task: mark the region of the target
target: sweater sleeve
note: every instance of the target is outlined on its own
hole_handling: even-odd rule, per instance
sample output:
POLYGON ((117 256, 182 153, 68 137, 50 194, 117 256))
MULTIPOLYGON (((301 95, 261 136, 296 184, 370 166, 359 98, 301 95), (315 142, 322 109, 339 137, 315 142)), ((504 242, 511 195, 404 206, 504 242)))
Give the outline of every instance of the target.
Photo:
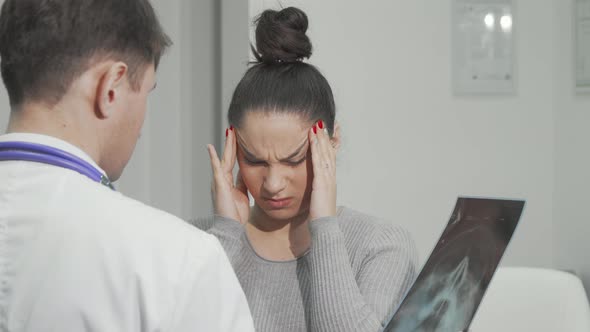
POLYGON ((408 233, 400 228, 382 228, 367 237, 364 253, 354 253, 364 255, 358 272, 353 271, 349 254, 345 245, 345 239, 338 222, 338 217, 329 217, 312 221, 310 225, 312 236, 312 249, 309 256, 311 289, 309 302, 311 315, 310 319, 311 331, 339 331, 376 332, 381 330, 390 316, 392 310, 397 306, 416 277, 416 249, 408 233))

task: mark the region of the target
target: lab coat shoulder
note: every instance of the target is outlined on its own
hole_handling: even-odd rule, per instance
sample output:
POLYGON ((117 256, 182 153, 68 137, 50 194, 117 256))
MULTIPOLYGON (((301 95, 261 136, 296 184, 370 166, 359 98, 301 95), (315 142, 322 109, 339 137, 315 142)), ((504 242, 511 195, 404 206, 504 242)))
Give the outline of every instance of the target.
MULTIPOLYGON (((150 311, 171 319, 165 325, 172 331, 193 331, 197 325, 200 329, 220 331, 252 331, 253 324, 245 296, 233 271, 225 252, 215 237, 197 229, 175 216, 109 190, 97 190, 91 195, 97 204, 87 204, 92 207, 95 221, 90 222, 96 242, 108 245, 100 250, 100 258, 109 263, 105 265, 116 269, 112 271, 113 276, 120 275, 122 270, 126 270, 138 279, 135 287, 140 287, 140 296, 151 295, 148 305, 152 306, 150 311)), ((123 289, 126 282, 120 282, 123 289)))
MULTIPOLYGON (((222 247, 215 237, 195 228, 183 221, 162 211, 154 209, 127 198, 121 198, 128 212, 143 216, 147 222, 148 233, 161 237, 161 228, 165 227, 169 233, 166 239, 155 248, 168 245, 173 241, 180 239, 186 242, 186 257, 179 264, 181 278, 176 307, 169 327, 171 331, 194 331, 196 320, 201 330, 220 331, 238 331, 243 332, 254 331, 252 318, 245 295, 222 247)), ((177 252, 182 252, 183 248, 179 248, 177 252)), ((141 226, 135 224, 134 229, 141 226)), ((173 252, 166 255, 174 255, 173 252)))
MULTIPOLYGON (((106 188, 94 186, 80 186, 71 192, 77 193, 70 196, 65 203, 72 208, 63 209, 64 213, 73 213, 73 218, 64 219, 74 219, 78 226, 64 224, 64 227, 77 228, 82 237, 86 236, 88 241, 102 243, 109 248, 104 248, 104 253, 116 252, 121 260, 126 254, 136 262, 140 263, 144 261, 169 265, 178 265, 189 256, 193 259, 206 259, 212 255, 215 256, 219 254, 217 249, 218 245, 217 240, 213 236, 189 226, 181 219, 161 210, 152 207, 106 188), (141 257, 150 257, 147 260, 141 257)), ((132 261, 129 266, 135 266, 132 261)))

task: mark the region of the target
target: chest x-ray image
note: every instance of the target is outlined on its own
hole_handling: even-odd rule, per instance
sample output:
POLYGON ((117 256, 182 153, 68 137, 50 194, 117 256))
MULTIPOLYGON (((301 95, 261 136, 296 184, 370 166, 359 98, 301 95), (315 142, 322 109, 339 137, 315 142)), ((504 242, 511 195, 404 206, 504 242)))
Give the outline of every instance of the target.
POLYGON ((524 207, 525 201, 473 198, 459 198, 449 221, 432 253, 415 282, 384 331, 425 332, 429 331, 450 332, 466 331, 470 324, 518 223, 524 207))

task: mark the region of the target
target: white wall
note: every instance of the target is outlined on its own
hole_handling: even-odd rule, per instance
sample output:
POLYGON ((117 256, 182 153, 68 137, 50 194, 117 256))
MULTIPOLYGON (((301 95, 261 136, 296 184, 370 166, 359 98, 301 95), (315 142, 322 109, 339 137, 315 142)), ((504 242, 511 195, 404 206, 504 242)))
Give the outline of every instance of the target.
MULTIPOLYGON (((385 218, 390 222, 403 225, 414 234, 422 260, 427 257, 444 226, 458 195, 493 196, 527 198, 527 208, 504 260, 505 264, 548 266, 553 264, 552 210, 554 143, 551 68, 553 62, 552 25, 552 0, 517 0, 518 92, 514 97, 458 98, 452 97, 450 82, 450 1, 388 1, 289 0, 280 2, 283 6, 296 5, 307 12, 310 22, 309 32, 315 51, 310 62, 320 68, 330 82, 335 93, 344 141, 339 159, 339 203, 385 218)), ((251 17, 267 7, 279 8, 276 0, 251 0, 251 17)))
POLYGON ((182 28, 184 23, 180 16, 183 8, 182 1, 154 1, 153 4, 165 29, 175 44, 163 58, 158 69, 157 78, 157 88, 150 96, 146 120, 139 143, 131 162, 127 167, 123 176, 117 185, 119 190, 134 197, 168 211, 179 212, 183 207, 181 182, 183 181, 183 152, 190 151, 191 141, 182 139, 190 136, 182 130, 183 119, 191 119, 190 114, 193 110, 183 108, 187 96, 182 84, 186 72, 182 68, 184 56, 193 53, 189 43, 180 43, 183 39, 182 28))
POLYGON ((153 4, 167 33, 171 36, 175 44, 164 58, 158 71, 158 87, 150 100, 150 109, 143 136, 131 163, 126 170, 120 184, 120 191, 186 219, 210 214, 212 210, 210 195, 211 171, 206 147, 207 143, 215 144, 219 152, 225 120, 225 114, 233 88, 245 69, 249 54, 239 51, 248 48, 247 2, 227 0, 204 0, 200 1, 184 0, 153 0, 153 4))
POLYGON ((553 218, 555 237, 555 249, 556 267, 572 270, 584 278, 586 289, 590 296, 590 260, 587 256, 590 252, 590 194, 590 144, 590 95, 575 95, 573 91, 572 16, 573 10, 571 1, 563 1, 555 0, 555 20, 554 29, 555 51, 553 79, 555 88, 554 108, 556 132, 555 161, 555 201, 553 218))
POLYGON ((194 2, 186 0, 157 0, 152 2, 164 28, 174 44, 162 59, 157 74, 158 86, 149 99, 148 113, 141 138, 131 161, 117 185, 121 192, 182 217, 187 218, 210 212, 209 186, 209 169, 204 144, 215 141, 215 126, 218 107, 215 83, 219 74, 219 67, 215 60, 218 56, 217 39, 218 11, 215 0, 194 2))

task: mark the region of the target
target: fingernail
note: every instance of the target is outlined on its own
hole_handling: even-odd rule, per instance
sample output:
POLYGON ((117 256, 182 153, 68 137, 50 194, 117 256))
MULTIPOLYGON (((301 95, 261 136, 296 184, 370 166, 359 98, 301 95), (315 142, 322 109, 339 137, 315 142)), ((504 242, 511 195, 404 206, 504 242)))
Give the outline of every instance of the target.
POLYGON ((314 134, 317 134, 317 128, 315 124, 313 127, 313 130, 314 134))
POLYGON ((319 128, 322 129, 324 128, 324 124, 322 120, 319 120, 318 123, 319 128))
POLYGON ((229 129, 226 128, 226 130, 225 134, 226 138, 228 137, 229 129))
POLYGON ((230 127, 231 132, 232 131, 233 131, 234 128, 232 124, 230 127))

